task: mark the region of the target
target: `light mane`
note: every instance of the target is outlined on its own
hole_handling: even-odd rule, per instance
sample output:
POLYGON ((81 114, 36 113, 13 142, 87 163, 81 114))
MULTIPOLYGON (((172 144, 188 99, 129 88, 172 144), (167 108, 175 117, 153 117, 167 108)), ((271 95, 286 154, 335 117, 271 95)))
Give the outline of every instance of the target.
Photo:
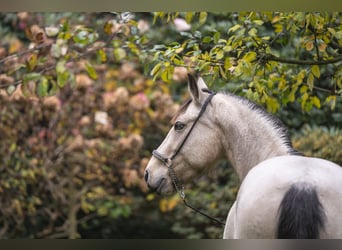
POLYGON ((287 128, 279 118, 269 113, 265 110, 265 108, 258 104, 251 101, 246 98, 229 93, 225 92, 222 94, 232 97, 237 100, 237 101, 243 105, 247 106, 249 109, 263 117, 279 135, 280 139, 281 139, 288 149, 288 153, 291 155, 303 155, 303 154, 294 149, 290 138, 289 133, 287 128))

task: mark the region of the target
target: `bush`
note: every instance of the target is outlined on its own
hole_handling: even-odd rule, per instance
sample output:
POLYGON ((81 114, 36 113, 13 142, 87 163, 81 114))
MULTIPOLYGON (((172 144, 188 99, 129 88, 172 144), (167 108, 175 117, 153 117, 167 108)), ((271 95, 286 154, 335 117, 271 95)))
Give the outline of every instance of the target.
MULTIPOLYGON (((76 86, 72 89, 67 86, 61 89, 57 95, 41 98, 34 95, 24 95, 19 86, 11 96, 2 91, 0 96, 1 118, 0 136, 2 140, 0 147, 1 168, 0 185, 1 202, 0 213, 0 222, 3 226, 0 237, 5 238, 21 237, 56 238, 80 238, 79 230, 89 228, 96 220, 104 222, 106 218, 113 221, 128 218, 138 211, 141 204, 147 202, 144 198, 147 188, 143 178, 144 169, 154 141, 161 141, 160 136, 178 105, 173 103, 170 94, 158 85, 152 85, 150 80, 140 75, 132 65, 123 64, 118 67, 108 68, 103 74, 104 84, 100 85, 81 72, 76 77, 76 86), (146 145, 144 138, 148 140, 146 145)), ((158 199, 154 199, 153 204, 158 208, 158 199)), ((114 239, 117 235, 111 235, 114 239)))
POLYGON ((342 150, 341 152, 342 144, 342 130, 339 128, 331 128, 314 126, 312 127, 306 126, 297 134, 293 138, 293 147, 302 152, 308 156, 321 158, 329 160, 338 164, 342 166, 342 150))

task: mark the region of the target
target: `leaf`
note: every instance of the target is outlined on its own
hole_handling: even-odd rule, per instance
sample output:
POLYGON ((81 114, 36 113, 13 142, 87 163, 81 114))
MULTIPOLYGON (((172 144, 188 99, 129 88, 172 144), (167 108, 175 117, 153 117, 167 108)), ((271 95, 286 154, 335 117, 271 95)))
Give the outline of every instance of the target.
POLYGON ((13 85, 12 85, 8 86, 8 88, 6 90, 6 92, 9 94, 7 95, 12 95, 12 94, 16 89, 17 88, 13 85))
POLYGON ((305 109, 307 101, 309 97, 308 93, 306 91, 301 97, 301 106, 303 110, 307 111, 306 107, 305 109))
POLYGON ((243 60, 246 60, 247 62, 251 62, 255 60, 257 56, 256 52, 251 51, 251 52, 246 53, 243 57, 243 60))
POLYGON ((68 71, 63 72, 57 73, 57 85, 61 88, 65 86, 69 78, 69 76, 70 76, 68 71))
POLYGON ((248 31, 249 36, 253 37, 257 36, 257 29, 256 28, 252 28, 252 29, 248 31))
POLYGON ((103 49, 101 49, 97 51, 97 53, 98 57, 101 62, 101 63, 105 63, 107 60, 107 56, 103 49))
POLYGON ((187 12, 185 15, 185 20, 188 24, 191 23, 194 13, 192 12, 187 12))
POLYGON ((161 63, 157 63, 153 68, 151 71, 150 75, 153 76, 155 76, 159 74, 160 72, 161 67, 161 63))
POLYGON ((215 34, 213 36, 213 40, 215 44, 218 43, 219 40, 221 35, 220 32, 215 32, 215 34))
POLYGON ((165 82, 169 82, 172 78, 173 73, 174 69, 174 67, 170 66, 168 67, 166 67, 164 71, 161 74, 161 79, 165 82))
POLYGON ((319 98, 315 96, 312 97, 312 102, 314 106, 316 106, 319 110, 321 107, 321 103, 319 98))
POLYGON ((120 61, 126 57, 126 51, 122 48, 116 48, 114 51, 114 55, 117 60, 120 61))
POLYGON ((42 77, 38 83, 37 88, 37 92, 38 96, 42 97, 47 95, 49 87, 49 83, 47 78, 46 77, 42 77))
POLYGON ((192 39, 193 37, 193 35, 192 34, 188 32, 183 31, 179 33, 181 34, 179 35, 192 39))
POLYGON ((308 86, 312 92, 314 85, 314 77, 313 73, 311 73, 308 75, 307 82, 308 86))
POLYGON ((331 110, 335 109, 336 103, 336 95, 330 95, 332 96, 328 96, 325 101, 329 106, 330 104, 331 110))
POLYGON ((235 25, 228 30, 228 33, 238 31, 236 30, 240 29, 241 25, 239 24, 237 24, 235 25))
POLYGON ((41 75, 40 73, 32 72, 34 73, 29 73, 24 76, 23 81, 24 83, 30 81, 36 81, 40 79, 41 75))
POLYGON ((274 98, 273 97, 267 96, 266 100, 267 108, 268 112, 274 113, 279 109, 279 105, 278 101, 274 98))
POLYGON ((86 66, 86 70, 88 74, 92 79, 97 80, 98 78, 97 72, 96 71, 93 66, 89 63, 86 63, 85 66, 86 66))
POLYGON ((37 54, 31 54, 28 59, 26 63, 28 70, 31 71, 35 69, 38 63, 37 58, 37 54))
POLYGON ((335 33, 335 35, 336 39, 340 40, 341 38, 342 40, 342 30, 335 33))
POLYGON ((73 40, 77 43, 81 45, 87 45, 89 42, 89 32, 86 30, 81 30, 77 31, 73 38, 73 40))
POLYGON ((199 23, 202 24, 206 22, 207 16, 207 12, 200 12, 199 19, 199 23))
POLYGON ((253 22, 258 25, 260 26, 264 24, 265 23, 261 20, 254 20, 253 22))
POLYGON ((316 78, 319 78, 320 76, 320 70, 318 66, 319 65, 313 65, 311 69, 311 71, 316 78))
POLYGON ((223 50, 219 50, 216 55, 216 59, 219 60, 223 58, 224 56, 224 51, 223 50))
POLYGON ((58 62, 56 66, 56 72, 58 73, 62 73, 66 71, 65 65, 66 61, 64 60, 62 60, 58 62))

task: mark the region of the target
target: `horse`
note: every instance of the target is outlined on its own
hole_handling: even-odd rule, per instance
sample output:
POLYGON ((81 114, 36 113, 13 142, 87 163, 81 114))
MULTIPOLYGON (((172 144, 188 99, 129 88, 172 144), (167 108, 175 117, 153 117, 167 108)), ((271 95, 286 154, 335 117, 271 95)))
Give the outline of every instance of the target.
POLYGON ((188 74, 188 90, 190 97, 181 107, 172 121, 172 127, 163 141, 157 149, 153 151, 145 170, 145 181, 150 189, 162 195, 171 194, 178 190, 182 199, 185 195, 182 184, 187 182, 201 175, 209 168, 222 159, 229 160, 241 183, 236 199, 229 211, 227 216, 223 234, 223 239, 250 239, 297 238, 301 239, 312 238, 342 238, 342 218, 340 214, 342 207, 342 168, 335 163, 322 159, 304 156, 295 150, 292 146, 287 129, 279 119, 265 111, 265 109, 245 98, 226 92, 211 92, 202 77, 196 77, 188 74))

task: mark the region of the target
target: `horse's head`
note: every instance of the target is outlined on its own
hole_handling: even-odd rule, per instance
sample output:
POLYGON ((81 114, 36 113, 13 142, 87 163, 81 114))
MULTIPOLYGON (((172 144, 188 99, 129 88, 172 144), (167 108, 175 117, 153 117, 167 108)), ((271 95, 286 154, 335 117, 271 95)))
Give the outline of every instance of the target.
POLYGON ((174 186, 168 168, 171 164, 175 174, 180 181, 185 183, 200 174, 217 160, 221 154, 219 130, 215 122, 215 114, 211 99, 213 95, 201 77, 196 80, 193 76, 189 75, 188 88, 191 98, 182 107, 173 120, 173 125, 166 137, 159 147, 154 152, 146 168, 145 175, 145 179, 150 189, 162 194, 169 194, 173 192, 174 186))

